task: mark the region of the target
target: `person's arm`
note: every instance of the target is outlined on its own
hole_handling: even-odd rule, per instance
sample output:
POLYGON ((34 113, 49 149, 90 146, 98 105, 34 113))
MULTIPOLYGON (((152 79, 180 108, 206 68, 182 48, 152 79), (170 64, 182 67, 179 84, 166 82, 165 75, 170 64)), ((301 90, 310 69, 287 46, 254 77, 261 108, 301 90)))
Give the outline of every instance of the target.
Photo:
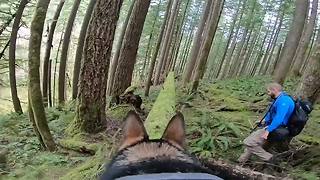
POLYGON ((266 129, 268 132, 271 132, 277 128, 281 125, 285 117, 285 116, 289 110, 289 106, 290 107, 288 102, 284 101, 283 102, 279 102, 279 103, 276 107, 276 113, 271 123, 266 129))
POLYGON ((268 124, 270 123, 271 119, 270 115, 271 117, 270 111, 268 111, 264 119, 265 123, 268 124))

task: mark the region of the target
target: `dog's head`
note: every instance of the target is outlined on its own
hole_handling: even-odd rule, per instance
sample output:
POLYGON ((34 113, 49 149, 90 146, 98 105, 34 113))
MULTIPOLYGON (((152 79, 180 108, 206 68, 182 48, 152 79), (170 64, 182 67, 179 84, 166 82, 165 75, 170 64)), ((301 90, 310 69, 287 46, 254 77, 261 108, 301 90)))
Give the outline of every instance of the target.
POLYGON ((177 172, 188 173, 192 172, 199 173, 208 173, 207 169, 202 167, 200 162, 193 156, 187 153, 185 149, 185 124, 183 115, 179 113, 172 117, 167 126, 161 138, 159 139, 150 140, 142 121, 136 113, 130 110, 126 118, 123 130, 123 139, 117 153, 107 168, 106 172, 103 174, 102 179, 113 179, 126 176, 157 173, 172 173, 177 172))

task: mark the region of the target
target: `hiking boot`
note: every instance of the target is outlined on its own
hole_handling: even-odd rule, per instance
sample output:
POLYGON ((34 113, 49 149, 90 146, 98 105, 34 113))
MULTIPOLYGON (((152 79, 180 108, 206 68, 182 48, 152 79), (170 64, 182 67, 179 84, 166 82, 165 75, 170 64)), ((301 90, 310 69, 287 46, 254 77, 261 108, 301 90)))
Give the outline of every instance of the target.
POLYGON ((245 151, 242 155, 241 153, 241 155, 238 159, 238 161, 237 159, 238 163, 244 164, 245 163, 248 161, 251 155, 251 154, 246 148, 245 151))

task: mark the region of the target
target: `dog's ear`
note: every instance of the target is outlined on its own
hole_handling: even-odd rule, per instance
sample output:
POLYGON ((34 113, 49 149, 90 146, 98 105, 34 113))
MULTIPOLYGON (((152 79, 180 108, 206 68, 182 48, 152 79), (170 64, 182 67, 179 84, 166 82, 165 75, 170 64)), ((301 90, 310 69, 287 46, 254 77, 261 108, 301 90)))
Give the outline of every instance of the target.
POLYGON ((168 124, 164 133, 162 136, 162 139, 164 139, 168 141, 174 145, 179 147, 180 148, 184 149, 185 145, 185 124, 183 115, 179 112, 177 112, 177 114, 173 117, 172 118, 168 124))
POLYGON ((123 149, 140 141, 144 139, 148 139, 148 136, 145 128, 139 116, 133 111, 129 111, 125 120, 125 123, 123 129, 123 139, 121 144, 119 150, 123 149))

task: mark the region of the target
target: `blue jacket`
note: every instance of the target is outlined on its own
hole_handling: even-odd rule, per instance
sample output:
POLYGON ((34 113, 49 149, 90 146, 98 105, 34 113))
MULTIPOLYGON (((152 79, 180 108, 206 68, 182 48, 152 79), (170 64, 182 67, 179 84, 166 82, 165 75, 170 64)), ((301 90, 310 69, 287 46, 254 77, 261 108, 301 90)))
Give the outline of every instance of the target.
POLYGON ((291 97, 286 94, 285 92, 281 92, 281 93, 276 99, 272 106, 268 112, 265 118, 266 125, 268 126, 267 129, 267 131, 271 132, 278 128, 280 126, 286 126, 290 117, 293 112, 295 108, 295 104, 291 97))

